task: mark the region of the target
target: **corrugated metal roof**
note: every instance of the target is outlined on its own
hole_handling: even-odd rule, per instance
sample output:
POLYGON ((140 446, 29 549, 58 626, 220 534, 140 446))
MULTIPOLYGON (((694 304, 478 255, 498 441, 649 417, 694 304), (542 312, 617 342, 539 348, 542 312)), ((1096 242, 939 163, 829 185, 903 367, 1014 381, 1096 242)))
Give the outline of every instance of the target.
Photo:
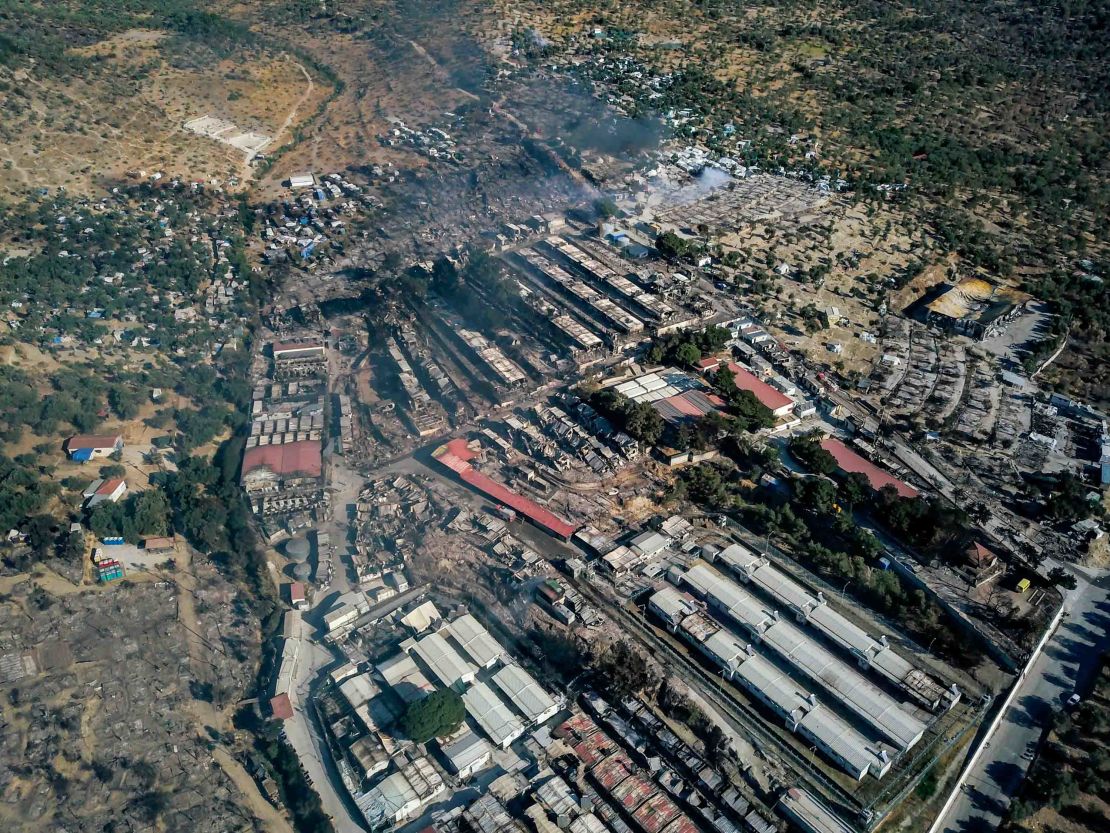
POLYGON ((620 750, 612 754, 594 767, 590 773, 606 791, 611 791, 632 774, 633 770, 633 764, 626 754, 620 750))
POLYGON ((401 653, 390 659, 382 662, 377 665, 378 672, 398 696, 407 703, 421 699, 436 689, 418 668, 412 657, 405 653, 401 653))
POLYGON ((113 448, 123 439, 118 435, 75 435, 66 440, 66 450, 70 452, 81 449, 89 449, 100 450, 113 448))
POLYGON ((573 535, 577 527, 573 526, 533 501, 511 490, 474 469, 468 462, 474 455, 467 447, 465 440, 461 438, 455 438, 433 452, 433 456, 442 464, 459 474, 460 478, 465 482, 492 499, 517 511, 542 528, 561 538, 567 539, 573 535))
POLYGON ((766 407, 773 412, 785 408, 793 406, 794 400, 757 377, 739 364, 729 363, 728 367, 734 378, 735 383, 738 389, 751 392, 766 407))
POLYGON ((822 449, 833 455, 841 471, 864 474, 872 488, 877 491, 888 485, 893 486, 899 495, 904 498, 914 498, 918 496, 918 491, 849 448, 838 438, 828 437, 820 443, 822 449))
POLYGON ((303 440, 296 442, 252 447, 247 449, 244 454, 242 468, 242 476, 260 468, 266 468, 278 475, 302 474, 311 477, 320 477, 322 470, 321 443, 317 440, 303 440))
POLYGON ((617 800, 627 812, 632 813, 648 799, 656 795, 656 789, 652 782, 637 773, 633 773, 610 791, 613 798, 617 800))
POLYGON ((524 732, 524 726, 486 684, 479 682, 471 686, 463 695, 464 705, 468 713, 479 725, 495 744, 505 748, 524 732))
POLYGON ((551 717, 558 709, 557 703, 537 682, 529 673, 515 664, 509 664, 499 670, 493 675, 492 680, 522 714, 532 723, 538 723, 551 717))
POLYGON ((634 813, 633 817, 646 833, 659 833, 679 815, 679 808, 665 794, 657 793, 642 804, 634 813))
POLYGON ((473 662, 482 667, 487 667, 504 656, 504 649, 474 617, 468 613, 453 621, 447 626, 447 630, 463 651, 473 662))
POLYGON ((476 669, 455 650, 440 633, 435 632, 422 637, 413 644, 413 650, 445 687, 453 687, 461 682, 473 679, 476 669))

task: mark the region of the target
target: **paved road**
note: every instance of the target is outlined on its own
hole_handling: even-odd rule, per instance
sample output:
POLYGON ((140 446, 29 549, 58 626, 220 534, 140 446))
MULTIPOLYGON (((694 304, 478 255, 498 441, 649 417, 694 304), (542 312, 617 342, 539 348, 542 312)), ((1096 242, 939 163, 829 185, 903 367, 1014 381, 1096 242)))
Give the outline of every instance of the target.
POLYGON ((1087 691, 1100 652, 1110 646, 1110 575, 1073 570, 1082 580, 1076 590, 1069 593, 1065 603, 1067 614, 1024 680, 1011 705, 970 774, 965 787, 936 829, 945 833, 977 833, 996 829, 1023 779, 1029 763, 1021 757, 1028 747, 1037 743, 1048 718, 1075 689, 1087 691))
POLYGON ((334 765, 309 711, 309 705, 312 695, 310 689, 318 670, 330 663, 333 659, 329 653, 307 639, 302 639, 301 656, 294 686, 297 695, 293 698, 294 716, 283 723, 283 730, 312 783, 312 787, 320 797, 324 812, 331 818, 337 833, 365 833, 365 829, 356 819, 355 813, 351 810, 341 781, 334 769, 334 765))

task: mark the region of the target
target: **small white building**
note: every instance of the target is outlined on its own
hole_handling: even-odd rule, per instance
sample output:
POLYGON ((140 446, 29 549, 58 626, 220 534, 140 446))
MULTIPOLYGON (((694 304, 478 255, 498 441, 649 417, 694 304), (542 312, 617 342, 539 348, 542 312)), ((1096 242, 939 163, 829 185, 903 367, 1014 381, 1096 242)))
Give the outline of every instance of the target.
POLYGON ((92 481, 83 493, 87 508, 92 508, 104 502, 116 503, 127 493, 127 486, 124 478, 113 478, 111 479, 99 479, 92 481))

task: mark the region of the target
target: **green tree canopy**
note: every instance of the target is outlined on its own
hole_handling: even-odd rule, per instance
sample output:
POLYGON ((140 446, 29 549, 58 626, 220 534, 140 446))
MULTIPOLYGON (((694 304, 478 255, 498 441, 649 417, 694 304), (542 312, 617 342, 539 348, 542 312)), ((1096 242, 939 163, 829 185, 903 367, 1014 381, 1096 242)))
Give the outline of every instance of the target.
POLYGON ((410 704, 401 718, 400 726, 405 735, 418 743, 423 743, 435 738, 451 734, 460 726, 466 715, 462 699, 459 694, 450 689, 440 689, 419 700, 410 704))

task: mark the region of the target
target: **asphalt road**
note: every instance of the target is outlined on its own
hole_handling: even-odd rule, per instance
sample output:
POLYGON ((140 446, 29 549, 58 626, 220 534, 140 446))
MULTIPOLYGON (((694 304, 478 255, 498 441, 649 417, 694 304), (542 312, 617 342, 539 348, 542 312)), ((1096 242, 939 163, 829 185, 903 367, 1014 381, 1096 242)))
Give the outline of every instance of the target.
POLYGON ((1036 745, 1053 711, 1063 707, 1067 698, 1076 690, 1086 692, 1096 669, 1098 654, 1110 645, 1110 574, 1072 570, 1082 580, 1076 590, 1069 593, 1065 603, 1066 616, 1025 678, 1006 713, 966 781, 965 785, 936 830, 945 833, 984 833, 997 828, 1011 800, 1017 792, 1030 764, 1023 756, 1027 749, 1036 745))
POLYGON ((310 712, 311 690, 317 671, 331 662, 333 658, 325 650, 306 639, 301 642, 301 658, 295 683, 294 716, 282 724, 285 737, 293 748, 315 791, 319 795, 324 812, 330 817, 337 833, 366 833, 356 810, 352 809, 330 755, 310 712))

